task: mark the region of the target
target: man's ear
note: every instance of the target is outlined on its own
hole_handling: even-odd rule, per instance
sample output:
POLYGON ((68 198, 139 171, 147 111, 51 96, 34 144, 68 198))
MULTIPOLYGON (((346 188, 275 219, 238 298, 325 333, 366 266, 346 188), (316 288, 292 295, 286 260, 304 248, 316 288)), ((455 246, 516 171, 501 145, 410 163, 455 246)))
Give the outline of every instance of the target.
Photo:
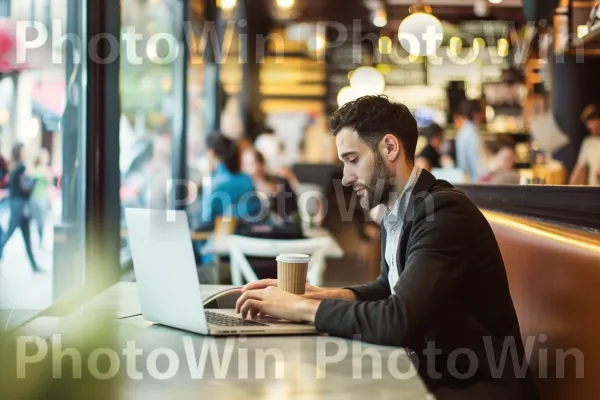
POLYGON ((389 162, 395 162, 398 158, 402 156, 404 150, 399 140, 396 136, 389 134, 384 136, 381 142, 381 151, 384 159, 385 159, 389 162))

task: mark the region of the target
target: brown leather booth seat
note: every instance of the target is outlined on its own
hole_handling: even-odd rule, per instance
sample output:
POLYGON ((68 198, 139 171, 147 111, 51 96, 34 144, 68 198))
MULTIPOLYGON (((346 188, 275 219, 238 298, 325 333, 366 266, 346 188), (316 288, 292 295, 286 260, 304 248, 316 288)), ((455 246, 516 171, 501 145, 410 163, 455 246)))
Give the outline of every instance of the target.
POLYGON ((600 234, 589 233, 492 212, 484 211, 499 243, 507 271, 511 292, 518 315, 526 350, 531 350, 530 368, 537 381, 542 399, 600 399, 600 234))

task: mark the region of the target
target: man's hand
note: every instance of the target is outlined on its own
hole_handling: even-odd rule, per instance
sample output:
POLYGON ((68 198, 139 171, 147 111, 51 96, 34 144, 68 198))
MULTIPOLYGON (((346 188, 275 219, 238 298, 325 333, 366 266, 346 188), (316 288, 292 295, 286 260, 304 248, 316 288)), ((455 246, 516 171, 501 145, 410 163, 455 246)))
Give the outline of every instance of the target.
MULTIPOLYGON (((242 293, 249 290, 255 290, 264 289, 270 287, 277 287, 278 283, 277 279, 266 279, 262 280, 251 282, 247 284, 241 289, 242 293)), ((314 294, 323 290, 307 283, 305 288, 305 292, 304 296, 307 297, 311 294, 314 294)))
POLYGON ((268 315, 273 317, 287 320, 293 322, 309 322, 314 323, 318 307, 320 302, 286 292, 274 286, 269 286, 262 289, 248 290, 244 290, 236 304, 236 311, 242 314, 242 318, 246 319, 249 314, 251 318, 255 318, 259 315, 268 315))
MULTIPOLYGON (((349 300, 357 300, 353 292, 347 289, 328 289, 316 287, 307 283, 305 289, 305 293, 301 296, 307 299, 322 300, 330 298, 349 300)), ((242 294, 246 291, 264 289, 270 287, 278 287, 277 279, 265 279, 249 283, 242 288, 242 294)))

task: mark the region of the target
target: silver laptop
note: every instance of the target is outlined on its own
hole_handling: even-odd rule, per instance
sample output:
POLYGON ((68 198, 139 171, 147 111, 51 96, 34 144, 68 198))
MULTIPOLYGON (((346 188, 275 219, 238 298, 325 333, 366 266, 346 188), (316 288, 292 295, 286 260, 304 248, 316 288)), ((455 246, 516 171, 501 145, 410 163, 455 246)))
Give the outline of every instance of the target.
POLYGON ((300 334, 316 333, 313 324, 299 324, 271 318, 263 319, 244 319, 233 309, 217 309, 205 310, 196 268, 187 216, 184 211, 137 209, 127 208, 125 212, 129 241, 140 298, 142 314, 147 320, 164 325, 206 335, 237 335, 300 334))

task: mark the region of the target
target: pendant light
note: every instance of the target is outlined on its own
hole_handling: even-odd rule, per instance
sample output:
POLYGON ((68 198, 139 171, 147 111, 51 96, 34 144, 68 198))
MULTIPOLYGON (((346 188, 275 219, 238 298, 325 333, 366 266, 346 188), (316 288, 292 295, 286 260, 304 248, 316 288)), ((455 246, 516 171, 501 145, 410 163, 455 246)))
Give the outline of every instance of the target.
POLYGON ((443 43, 443 27, 438 18, 433 15, 431 7, 424 4, 422 0, 419 0, 419 2, 409 8, 410 15, 403 20, 399 27, 398 36, 400 44, 405 51, 414 56, 427 56, 435 53, 443 43))

